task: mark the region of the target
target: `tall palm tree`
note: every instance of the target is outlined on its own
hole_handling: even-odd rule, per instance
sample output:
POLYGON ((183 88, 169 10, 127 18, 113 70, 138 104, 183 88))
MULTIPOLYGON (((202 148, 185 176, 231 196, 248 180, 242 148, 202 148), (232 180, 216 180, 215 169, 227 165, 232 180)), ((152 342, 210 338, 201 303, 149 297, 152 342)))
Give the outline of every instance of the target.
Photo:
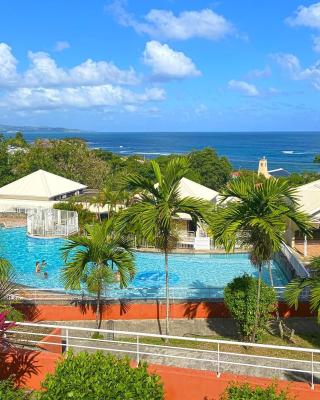
POLYGON ((170 160, 167 166, 162 170, 157 162, 151 161, 155 179, 149 179, 137 174, 131 174, 126 179, 128 189, 139 194, 135 199, 135 202, 121 213, 118 220, 121 228, 124 229, 128 226, 132 226, 136 227, 143 237, 148 241, 154 243, 156 248, 163 252, 165 257, 166 312, 166 335, 169 335, 169 263, 168 256, 178 241, 177 222, 179 218, 179 213, 188 213, 194 221, 203 221, 210 207, 207 202, 197 198, 187 197, 182 197, 179 190, 179 186, 181 179, 189 173, 189 167, 187 161, 182 158, 175 158, 170 160))
POLYGON ((318 256, 312 258, 309 265, 310 277, 306 278, 297 278, 293 280, 287 285, 284 296, 287 303, 291 306, 294 306, 297 310, 299 303, 299 298, 302 292, 306 289, 310 289, 310 304, 311 310, 317 312, 318 323, 320 320, 320 257, 318 256))
POLYGON ((134 256, 129 247, 127 241, 118 235, 114 229, 114 221, 110 219, 100 224, 88 225, 85 226, 85 234, 80 236, 71 236, 63 247, 62 252, 66 265, 62 272, 62 280, 66 289, 72 289, 79 290, 84 282, 89 292, 96 294, 97 298, 96 321, 98 330, 101 325, 101 297, 109 284, 115 282, 113 268, 116 267, 119 274, 119 279, 120 287, 126 287, 135 274, 134 256))
POLYGON ((213 214, 210 225, 216 243, 224 246, 227 252, 232 252, 238 242, 240 246, 249 248, 251 262, 258 270, 258 281, 255 326, 252 336, 252 341, 255 341, 259 314, 262 272, 262 268, 269 263, 276 252, 280 251, 281 245, 285 242, 284 235, 288 222, 292 221, 300 231, 307 235, 311 234, 311 225, 307 215, 300 211, 294 188, 287 183, 274 179, 267 180, 258 184, 252 181, 240 178, 230 182, 221 194, 221 204, 213 214))

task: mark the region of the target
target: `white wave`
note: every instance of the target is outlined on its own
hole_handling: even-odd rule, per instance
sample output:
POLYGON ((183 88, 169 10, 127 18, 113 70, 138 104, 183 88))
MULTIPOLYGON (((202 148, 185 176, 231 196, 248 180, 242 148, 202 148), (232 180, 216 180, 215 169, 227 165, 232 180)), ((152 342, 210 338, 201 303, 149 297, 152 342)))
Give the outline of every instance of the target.
POLYGON ((292 150, 285 150, 281 152, 284 154, 294 154, 294 151, 292 150))
POLYGON ((171 153, 154 152, 136 152, 136 154, 147 155, 170 155, 171 153))

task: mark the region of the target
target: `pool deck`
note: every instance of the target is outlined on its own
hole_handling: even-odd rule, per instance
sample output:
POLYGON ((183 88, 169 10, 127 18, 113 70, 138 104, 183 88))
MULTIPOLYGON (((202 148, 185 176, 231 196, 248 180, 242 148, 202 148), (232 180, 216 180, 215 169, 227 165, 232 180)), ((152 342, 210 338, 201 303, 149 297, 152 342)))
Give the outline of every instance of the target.
MULTIPOLYGON (((227 254, 243 254, 248 253, 249 250, 247 249, 242 248, 236 249, 231 253, 226 253, 226 252, 223 248, 219 248, 207 250, 198 250, 183 248, 178 248, 170 251, 170 254, 227 254)), ((133 250, 135 251, 145 253, 143 252, 150 253, 160 253, 162 252, 158 249, 152 247, 144 248, 140 247, 133 250)))

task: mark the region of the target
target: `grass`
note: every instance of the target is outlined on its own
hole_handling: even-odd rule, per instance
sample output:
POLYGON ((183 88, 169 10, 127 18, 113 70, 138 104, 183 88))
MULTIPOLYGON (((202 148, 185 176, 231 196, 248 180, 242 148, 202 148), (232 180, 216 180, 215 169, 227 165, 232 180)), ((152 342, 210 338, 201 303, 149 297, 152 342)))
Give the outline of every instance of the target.
MULTIPOLYGON (((287 350, 273 349, 268 349, 235 345, 231 344, 220 344, 220 351, 225 352, 264 356, 306 360, 311 360, 311 353, 306 353, 287 350)), ((259 343, 271 345, 282 346, 320 349, 320 337, 315 334, 295 335, 293 341, 291 341, 284 339, 271 333, 266 333, 259 343)), ((177 348, 182 347, 203 350, 217 350, 217 344, 201 342, 193 342, 185 340, 181 340, 171 339, 168 344, 162 338, 149 338, 140 337, 140 344, 147 344, 177 347, 177 348)), ((216 335, 214 336, 196 336, 196 338, 231 341, 239 341, 239 337, 225 337, 216 335)), ((320 354, 314 354, 314 361, 320 361, 320 354)), ((120 340, 131 342, 135 342, 137 340, 125 338, 120 340)))

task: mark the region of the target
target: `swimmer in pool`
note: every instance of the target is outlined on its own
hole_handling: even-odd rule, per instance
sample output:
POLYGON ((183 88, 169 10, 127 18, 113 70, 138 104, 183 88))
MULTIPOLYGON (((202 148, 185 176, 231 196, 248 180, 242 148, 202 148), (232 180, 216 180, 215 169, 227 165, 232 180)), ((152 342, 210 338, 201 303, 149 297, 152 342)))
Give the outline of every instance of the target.
POLYGON ((36 273, 40 273, 40 262, 38 261, 36 262, 35 271, 36 273))
POLYGON ((121 277, 119 271, 118 271, 114 273, 114 275, 116 282, 120 282, 121 277))
POLYGON ((48 279, 48 273, 46 272, 44 272, 44 279, 48 279))
POLYGON ((41 268, 45 268, 47 265, 46 261, 44 260, 42 260, 41 267, 41 268))

